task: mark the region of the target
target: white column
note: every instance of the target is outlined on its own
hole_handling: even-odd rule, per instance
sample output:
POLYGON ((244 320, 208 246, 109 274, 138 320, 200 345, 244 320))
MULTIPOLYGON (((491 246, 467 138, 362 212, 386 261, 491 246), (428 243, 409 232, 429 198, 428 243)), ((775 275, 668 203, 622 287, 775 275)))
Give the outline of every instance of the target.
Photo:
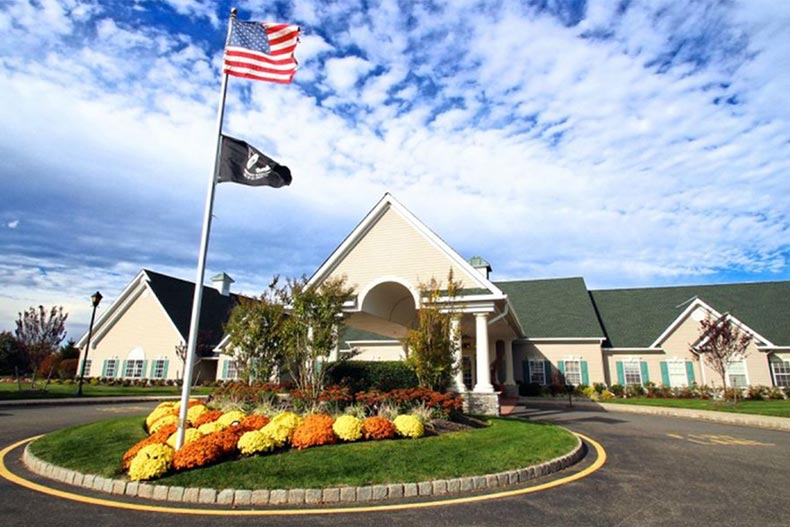
POLYGON ((475 313, 476 333, 476 363, 477 381, 474 387, 474 392, 493 393, 494 389, 490 381, 490 361, 489 350, 488 327, 488 313, 475 313))
POLYGON ((515 386, 516 384, 514 377, 514 371, 513 352, 512 345, 513 341, 510 339, 504 339, 504 347, 505 365, 506 371, 505 386, 515 386))
POLYGON ((451 333, 456 342, 456 349, 454 359, 455 365, 457 369, 454 380, 454 390, 459 393, 466 391, 464 383, 462 365, 463 367, 462 354, 462 337, 460 329, 460 317, 454 317, 451 321, 451 333))

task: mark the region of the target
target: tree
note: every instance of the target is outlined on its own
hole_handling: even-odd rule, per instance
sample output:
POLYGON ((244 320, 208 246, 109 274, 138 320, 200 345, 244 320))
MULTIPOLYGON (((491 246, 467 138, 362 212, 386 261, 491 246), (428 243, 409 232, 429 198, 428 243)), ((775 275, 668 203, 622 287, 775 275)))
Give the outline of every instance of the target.
POLYGON ((240 378, 250 384, 256 380, 269 380, 275 370, 282 363, 282 339, 286 321, 283 294, 277 287, 278 280, 276 276, 267 290, 255 299, 241 297, 238 305, 233 309, 225 326, 225 331, 229 339, 229 349, 236 359, 240 378))
POLYGON ((48 311, 41 305, 37 308, 31 307, 23 313, 19 313, 15 332, 17 340, 23 347, 27 355, 30 368, 34 372, 33 383, 35 385, 35 373, 46 358, 56 352, 60 343, 66 335, 65 324, 68 315, 63 313, 63 306, 54 306, 48 311))
POLYGON ((318 287, 308 287, 306 276, 298 280, 289 280, 287 289, 281 290, 282 299, 289 305, 288 316, 283 327, 282 349, 287 368, 294 382, 305 398, 315 403, 324 387, 326 374, 325 364, 332 350, 337 346, 338 336, 342 330, 342 305, 351 298, 352 290, 346 286, 345 277, 328 279, 318 287))
MULTIPOLYGON (((726 379, 727 371, 733 363, 745 359, 748 355, 748 347, 753 337, 733 322, 728 312, 714 320, 710 316, 701 321, 702 332, 697 344, 692 346, 692 351, 698 352, 704 359, 705 363, 721 377, 723 390, 726 395, 726 379)), ((737 403, 737 390, 733 389, 733 401, 737 403)))
POLYGON ((79 350, 76 346, 76 342, 72 339, 69 339, 66 344, 60 347, 60 352, 61 358, 65 360, 70 359, 79 359, 80 354, 79 350))
MULTIPOLYGON (((196 365, 201 361, 203 357, 210 355, 214 352, 212 343, 216 342, 215 333, 207 330, 199 330, 197 338, 195 364, 196 365)), ((187 343, 183 341, 175 345, 174 350, 177 357, 181 360, 182 366, 182 373, 185 369, 188 347, 187 343)), ((194 376, 193 384, 197 384, 199 373, 194 376)))
POLYGON ((417 327, 408 331, 404 341, 407 351, 407 363, 415 370, 420 386, 433 390, 444 391, 451 387, 458 368, 456 357, 458 351, 458 333, 453 331, 452 320, 458 315, 454 306, 453 301, 461 287, 461 283, 454 281, 452 270, 448 273, 448 283, 446 289, 442 289, 442 284, 432 277, 429 282, 420 285, 421 304, 418 312, 417 327), (447 297, 448 302, 441 302, 442 297, 447 297))
POLYGON ((13 334, 7 331, 2 331, 0 334, 0 374, 11 374, 21 370, 26 370, 28 361, 23 348, 13 334))

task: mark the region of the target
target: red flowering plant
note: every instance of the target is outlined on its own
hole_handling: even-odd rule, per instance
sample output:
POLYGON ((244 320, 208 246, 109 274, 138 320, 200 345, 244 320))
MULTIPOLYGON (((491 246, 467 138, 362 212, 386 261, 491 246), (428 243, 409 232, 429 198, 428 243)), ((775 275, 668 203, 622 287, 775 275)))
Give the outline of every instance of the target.
POLYGON ((327 413, 336 414, 342 413, 345 408, 351 403, 353 399, 349 387, 335 385, 324 388, 316 397, 312 392, 305 390, 294 390, 290 392, 292 403, 295 409, 300 412, 311 411, 319 411, 327 413), (317 400, 318 406, 314 405, 317 400))
POLYGON ((407 388, 405 389, 396 389, 385 393, 375 390, 367 392, 360 392, 356 394, 356 401, 364 405, 368 414, 374 415, 382 405, 389 405, 397 407, 400 413, 407 413, 417 406, 423 405, 431 410, 436 418, 450 418, 461 411, 463 402, 461 397, 451 392, 442 393, 425 388, 407 388))
POLYGON ((212 401, 221 406, 235 406, 241 408, 251 409, 262 404, 272 404, 276 403, 278 394, 285 391, 285 385, 274 383, 256 383, 250 384, 238 381, 232 381, 224 384, 213 391, 211 395, 212 401))

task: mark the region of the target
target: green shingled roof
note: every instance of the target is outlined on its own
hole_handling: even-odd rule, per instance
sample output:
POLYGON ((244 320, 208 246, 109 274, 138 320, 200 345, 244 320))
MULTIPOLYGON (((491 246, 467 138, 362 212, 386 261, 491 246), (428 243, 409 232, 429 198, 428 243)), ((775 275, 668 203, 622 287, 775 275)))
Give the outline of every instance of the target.
POLYGON ((521 281, 494 282, 509 298, 528 338, 603 338, 604 334, 598 320, 585 283, 582 277, 521 281))
MULTIPOLYGON (((144 270, 150 279, 149 285, 179 332, 185 340, 188 338, 194 291, 194 283, 158 273, 150 270, 144 270)), ((213 347, 218 344, 223 334, 223 326, 231 311, 238 301, 237 295, 222 296, 214 287, 204 286, 201 307, 201 314, 199 326, 199 331, 213 347)))
POLYGON ((790 282, 754 283, 604 290, 590 292, 608 339, 607 345, 613 347, 649 347, 687 307, 695 296, 721 313, 728 312, 776 345, 790 345, 790 282))

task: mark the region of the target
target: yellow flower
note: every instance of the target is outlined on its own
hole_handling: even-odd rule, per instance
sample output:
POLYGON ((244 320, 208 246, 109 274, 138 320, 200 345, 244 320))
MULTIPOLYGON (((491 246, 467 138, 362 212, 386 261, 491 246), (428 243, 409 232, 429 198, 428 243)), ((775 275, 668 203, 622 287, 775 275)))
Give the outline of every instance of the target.
POLYGON ((234 410, 226 413, 221 416, 217 421, 225 427, 229 427, 232 423, 240 421, 247 415, 243 412, 234 410))
POLYGON ((302 418, 296 414, 292 412, 281 412, 274 417, 269 424, 276 424, 284 426, 289 429, 292 433, 302 422, 302 418))
POLYGON ((404 437, 413 438, 418 438, 423 436, 424 432, 424 427, 422 421, 411 415, 398 415, 393 422, 398 434, 404 437))
POLYGON ((352 415, 342 415, 335 420, 332 427, 336 436, 345 441, 356 441, 360 439, 362 435, 362 420, 352 415))
POLYGON ((187 421, 192 425, 198 417, 207 410, 205 405, 199 404, 201 405, 196 405, 188 408, 187 413, 187 421))
POLYGON ((202 425, 198 428, 199 432, 204 435, 208 435, 212 433, 223 430, 228 427, 217 421, 206 423, 202 425))
MULTIPOLYGON (((193 428, 189 428, 185 430, 184 440, 184 444, 187 444, 200 438, 204 435, 197 429, 193 428)), ((166 441, 168 445, 174 448, 176 447, 177 438, 178 432, 172 433, 166 441)))
POLYGON ((146 418, 146 426, 150 431, 151 425, 163 417, 174 414, 173 409, 172 403, 162 403, 155 408, 146 418))
POLYGON ((244 455, 251 455, 253 454, 269 452, 275 449, 277 445, 271 435, 260 430, 248 432, 242 435, 237 444, 239 451, 244 455))
POLYGON ((177 424, 178 419, 176 415, 169 414, 162 417, 152 423, 148 428, 149 434, 153 434, 162 427, 168 424, 177 424))
POLYGON ((293 430, 281 423, 271 422, 258 431, 270 439, 275 449, 285 446, 290 440, 293 434, 293 430))
POLYGON ((141 449, 132 461, 129 470, 129 478, 134 481, 147 480, 159 477, 166 473, 169 469, 172 463, 174 452, 172 448, 166 445, 158 444, 151 444, 141 449))

